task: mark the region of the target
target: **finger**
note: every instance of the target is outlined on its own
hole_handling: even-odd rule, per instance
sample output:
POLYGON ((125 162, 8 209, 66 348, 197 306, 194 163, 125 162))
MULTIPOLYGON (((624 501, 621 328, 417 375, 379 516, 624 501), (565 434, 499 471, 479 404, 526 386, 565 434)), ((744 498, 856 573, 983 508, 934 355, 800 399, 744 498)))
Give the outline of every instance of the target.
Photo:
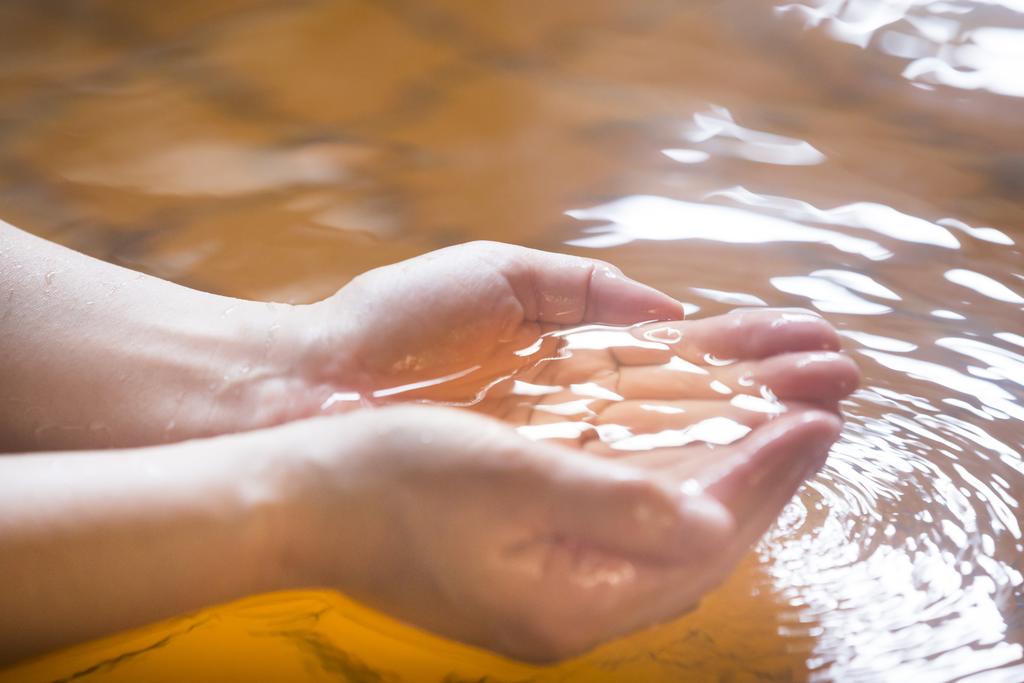
POLYGON ((819 466, 838 432, 839 424, 835 416, 819 411, 808 411, 771 424, 757 440, 746 442, 752 448, 735 463, 732 471, 707 491, 732 510, 741 511, 737 526, 716 545, 709 545, 702 554, 692 553, 673 563, 649 563, 636 565, 631 581, 616 584, 603 612, 613 615, 611 620, 594 622, 611 636, 672 618, 692 608, 701 597, 720 583, 774 520, 810 471, 819 466))
POLYGON ((733 520, 726 508, 712 496, 686 494, 666 481, 659 482, 634 469, 594 459, 571 449, 559 449, 558 459, 561 475, 553 479, 546 493, 555 531, 574 541, 608 553, 658 561, 670 561, 722 545, 733 531, 733 520))
POLYGON ((705 490, 731 510, 743 529, 753 524, 751 534, 770 523, 804 480, 822 466, 832 445, 839 436, 842 421, 835 415, 817 409, 783 416, 758 431, 747 440, 735 446, 733 453, 718 464, 718 470, 705 481, 705 490))
MULTIPOLYGON (((704 363, 707 356, 730 360, 760 359, 779 354, 800 351, 838 351, 841 347, 840 339, 835 329, 818 314, 798 309, 759 309, 735 311, 727 314, 681 323, 655 323, 639 326, 631 331, 636 337, 648 342, 660 342, 668 344, 677 355, 693 363, 704 363)), ((641 363, 643 352, 629 351, 641 363)), ((649 351, 647 355, 656 355, 649 351)))
POLYGON ((502 252, 500 267, 523 306, 525 319, 563 324, 594 322, 613 324, 628 324, 650 320, 680 320, 684 317, 681 303, 661 292, 627 277, 616 267, 598 260, 504 245, 494 245, 493 248, 502 252))
POLYGON ((860 373, 855 363, 847 356, 833 352, 801 352, 778 355, 762 360, 738 362, 728 366, 703 368, 683 362, 674 362, 659 366, 623 366, 620 370, 620 379, 616 390, 626 399, 644 398, 669 400, 683 396, 695 398, 727 398, 738 394, 759 395, 765 387, 781 400, 809 401, 822 405, 831 405, 852 392, 860 383, 860 373))
POLYGON ((649 286, 628 278, 618 268, 596 261, 591 274, 584 322, 615 324, 630 324, 651 320, 681 320, 684 316, 682 303, 649 286))

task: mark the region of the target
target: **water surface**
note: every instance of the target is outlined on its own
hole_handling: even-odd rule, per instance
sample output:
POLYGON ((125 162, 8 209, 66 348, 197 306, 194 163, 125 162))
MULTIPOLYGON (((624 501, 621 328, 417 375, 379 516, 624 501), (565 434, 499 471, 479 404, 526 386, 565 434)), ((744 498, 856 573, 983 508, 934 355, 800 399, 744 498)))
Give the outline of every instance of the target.
POLYGON ((0 217, 90 254, 199 288, 237 296, 306 302, 330 293, 358 272, 441 246, 483 237, 604 258, 684 301, 695 318, 749 305, 816 308, 837 326, 866 377, 864 387, 842 406, 849 420, 825 470, 807 485, 732 578, 691 614, 552 669, 533 669, 434 639, 324 592, 264 596, 73 649, 8 672, 11 680, 412 680, 675 681, 679 680, 1024 681, 1024 550, 1021 536, 1024 463, 1024 7, 1019 0, 911 0, 697 1, 479 2, 206 0, 176 2, 173 9, 140 3, 11 0, 0 6, 0 217))

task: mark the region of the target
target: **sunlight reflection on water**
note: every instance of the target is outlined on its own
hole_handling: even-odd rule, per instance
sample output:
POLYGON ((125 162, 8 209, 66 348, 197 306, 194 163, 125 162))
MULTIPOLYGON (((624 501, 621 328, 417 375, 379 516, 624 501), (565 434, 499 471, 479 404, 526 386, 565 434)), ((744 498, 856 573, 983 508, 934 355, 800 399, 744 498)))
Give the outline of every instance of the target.
MULTIPOLYGON (((788 507, 748 564, 700 612, 557 669, 525 670, 398 630, 324 597, 212 611, 137 635, 129 634, 13 672, 11 680, 49 680, 82 671, 99 680, 157 680, 174 663, 212 661, 223 643, 257 674, 374 680, 477 680, 783 680, 1019 682, 1024 679, 1024 514, 1024 210, 1024 3, 1019 0, 809 0, 784 4, 619 2, 477 5, 449 0, 425 6, 396 3, 214 3, 151 21, 147 10, 109 9, 109 23, 65 21, 26 2, 0 8, 26 17, 25 41, 0 41, 5 117, 0 123, 0 200, 9 220, 112 260, 226 294, 303 301, 322 296, 362 270, 453 242, 483 237, 602 257, 684 301, 688 315, 713 315, 737 306, 805 306, 825 313, 866 375, 864 387, 842 404, 848 423, 825 468, 788 507), (101 42, 127 25, 139 42, 101 42)), ((538 428, 538 437, 574 438, 583 427, 564 419, 538 428)), ((515 394, 542 397, 556 393, 548 385, 516 382, 515 394)))

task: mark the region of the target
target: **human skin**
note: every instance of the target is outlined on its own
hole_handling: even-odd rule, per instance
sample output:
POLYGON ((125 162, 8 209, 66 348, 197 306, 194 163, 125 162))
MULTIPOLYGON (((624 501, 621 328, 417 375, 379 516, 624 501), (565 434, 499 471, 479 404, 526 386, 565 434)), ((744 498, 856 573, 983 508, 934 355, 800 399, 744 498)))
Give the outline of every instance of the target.
MULTIPOLYGON (((471 243, 434 252, 360 275, 330 298, 308 305, 275 304, 212 295, 93 259, 0 223, 0 346, 0 376, 4 377, 0 430, 0 452, 144 446, 261 428, 307 417, 416 398, 416 393, 375 398, 389 389, 447 376, 479 365, 471 382, 488 373, 498 377, 518 370, 512 350, 528 345, 544 330, 583 323, 628 324, 651 320, 680 321, 683 315, 680 302, 624 276, 616 267, 599 261, 494 243, 471 243)), ((707 354, 746 360, 773 359, 771 385, 783 401, 817 393, 816 377, 830 379, 847 393, 857 381, 857 370, 847 357, 807 353, 839 350, 838 336, 818 316, 765 311, 682 323, 707 354)))
MULTIPOLYGON (((8 451, 149 445, 258 428, 321 414, 321 405, 339 391, 369 396, 376 390, 445 375, 491 357, 501 347, 532 335, 538 323, 571 324, 587 321, 625 323, 682 317, 681 305, 664 294, 624 277, 616 268, 602 262, 491 243, 476 243, 439 251, 363 274, 326 301, 297 306, 242 300, 200 292, 90 258, 0 223, 0 280, 6 293, 1 316, 0 373, 5 379, 4 409, 0 415, 0 450, 8 451)), ((332 411, 360 407, 360 402, 338 402, 332 411)))
MULTIPOLYGON (((834 405, 857 385, 857 368, 837 351, 836 332, 817 316, 760 310, 683 323, 680 304, 597 261, 487 243, 451 248, 365 274, 325 301, 302 307, 252 302, 205 294, 97 261, 0 224, 0 376, 5 377, 0 441, 7 452, 52 451, 0 458, 0 575, 7 577, 0 593, 0 656, 9 660, 251 593, 281 588, 329 587, 441 634, 524 659, 548 660, 576 654, 600 641, 681 614, 720 580, 777 515, 801 482, 821 465, 840 428, 834 405), (589 322, 627 324, 659 319, 682 336, 655 353, 735 359, 734 366, 708 365, 706 376, 736 390, 769 387, 787 409, 772 420, 754 419, 749 437, 713 449, 702 443, 625 454, 530 441, 513 429, 535 419, 501 389, 516 377, 542 378, 546 365, 514 353, 546 330, 589 322), (493 393, 475 406, 512 424, 453 408, 385 405, 429 398, 429 381, 469 370, 453 387, 496 380, 493 393), (52 452, 118 446, 127 450, 52 452)), ((581 355, 562 367, 602 382, 613 376, 625 400, 607 409, 638 434, 663 426, 644 422, 643 401, 700 402, 683 415, 738 415, 729 401, 700 394, 700 383, 665 374, 664 358, 581 355)))
POLYGON ((18 455, 0 457, 0 613, 0 661, 8 661, 253 593, 280 589, 322 587, 340 590, 364 603, 439 634, 529 661, 550 661, 578 654, 597 643, 685 612, 722 579, 772 521, 803 480, 821 466, 840 426, 837 416, 817 409, 782 416, 739 444, 721 449, 729 471, 700 493, 684 489, 681 477, 663 464, 606 460, 571 448, 530 441, 499 421, 458 409, 400 406, 301 421, 265 430, 141 449, 18 455))

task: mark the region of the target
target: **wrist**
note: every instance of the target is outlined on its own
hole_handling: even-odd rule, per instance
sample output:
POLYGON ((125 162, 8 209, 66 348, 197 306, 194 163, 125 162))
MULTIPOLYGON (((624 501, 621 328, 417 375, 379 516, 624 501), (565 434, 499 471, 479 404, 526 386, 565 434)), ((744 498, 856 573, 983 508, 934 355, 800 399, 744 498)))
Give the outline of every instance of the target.
MULTIPOLYGON (((203 315, 207 337, 201 344, 202 352, 180 354, 189 366, 182 374, 190 377, 189 403, 178 416, 176 428, 167 440, 208 436, 266 428, 358 405, 336 399, 336 395, 351 394, 343 386, 348 364, 339 349, 345 346, 334 339, 324 340, 330 335, 331 322, 320 304, 296 305, 239 300, 218 303, 212 314, 203 315), (329 355, 325 351, 334 348, 336 353, 329 355)), ((183 339, 184 347, 190 347, 189 339, 183 339)))
POLYGON ((392 427, 374 412, 299 421, 261 432, 274 435, 276 465, 268 470, 268 488, 281 503, 281 513, 270 521, 267 547, 273 558, 273 565, 280 568, 280 585, 290 588, 326 587, 341 590, 359 599, 375 595, 381 582, 388 583, 388 570, 399 551, 394 545, 396 532, 390 500, 396 493, 388 484, 388 466, 379 459, 381 431, 392 427))
POLYGON ((243 556, 248 559, 250 593, 324 586, 320 547, 327 543, 331 533, 321 521, 324 517, 319 500, 311 500, 310 474, 308 451, 322 441, 305 422, 222 437, 211 442, 199 441, 193 443, 230 443, 232 471, 226 475, 234 498, 243 512, 244 524, 240 537, 243 556))

